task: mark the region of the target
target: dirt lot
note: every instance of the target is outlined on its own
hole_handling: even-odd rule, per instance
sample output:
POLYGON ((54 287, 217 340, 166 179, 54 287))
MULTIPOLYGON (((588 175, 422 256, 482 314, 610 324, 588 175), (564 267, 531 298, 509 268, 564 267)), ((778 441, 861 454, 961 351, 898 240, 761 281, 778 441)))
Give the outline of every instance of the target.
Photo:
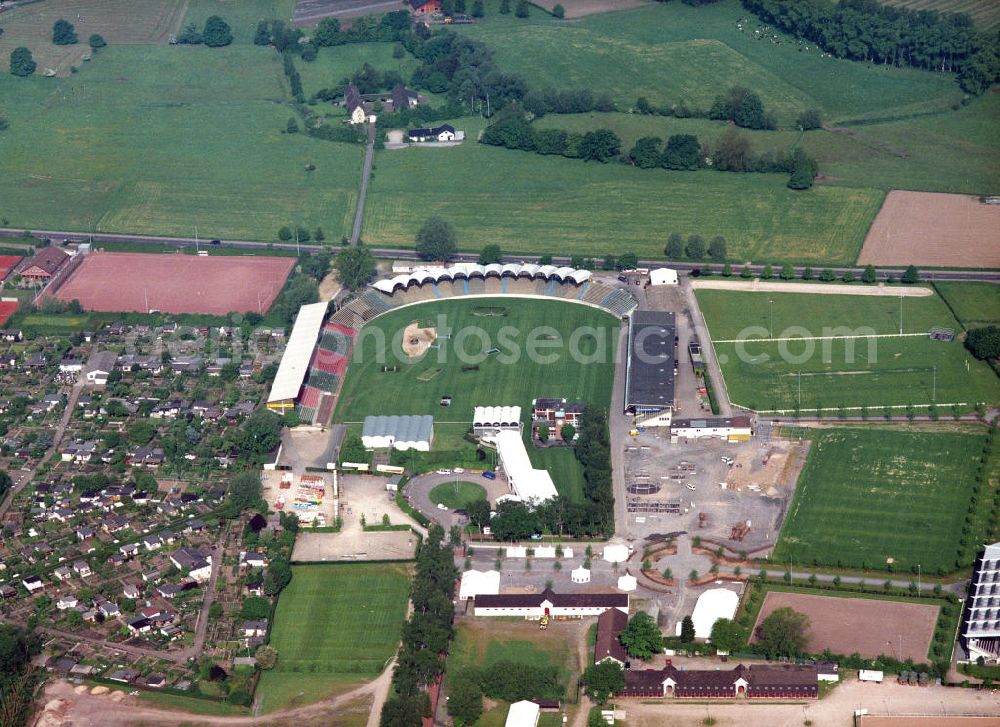
POLYGON ((728 486, 735 489, 749 488, 751 492, 759 492, 771 497, 779 495, 779 488, 785 487, 793 488, 806 460, 810 443, 805 441, 770 440, 763 457, 759 456, 759 452, 744 448, 735 457, 736 463, 729 471, 726 480, 728 486))
POLYGON ((1000 268, 1000 205, 983 205, 976 196, 902 191, 892 191, 888 195, 867 236, 858 260, 858 264, 971 267, 1000 268))
POLYGON ((647 3, 642 0, 534 0, 534 4, 551 11, 555 5, 561 4, 565 7, 565 18, 577 18, 599 13, 618 10, 624 10, 639 7, 647 3))
POLYGON ((900 660, 911 658, 918 663, 926 661, 938 614, 938 606, 856 598, 843 598, 792 593, 770 592, 766 594, 755 628, 777 608, 790 607, 809 616, 811 621, 809 651, 817 654, 828 648, 834 653, 847 654, 857 652, 864 658, 874 658, 884 653, 900 660))
POLYGON ((858 727, 1000 727, 1000 717, 968 716, 962 716, 948 717, 940 715, 926 716, 883 716, 878 715, 862 717, 858 723, 858 727))
POLYGON ((411 361, 418 359, 424 355, 437 337, 436 329, 432 328, 421 328, 418 321, 414 321, 407 325, 404 331, 402 346, 403 349, 411 361))
MULTIPOLYGON (((815 727, 854 727, 854 709, 867 707, 872 713, 907 715, 911 714, 940 715, 934 725, 949 727, 953 724, 945 715, 982 715, 995 716, 1000 710, 1000 698, 994 693, 932 686, 922 688, 898 685, 893 682, 878 684, 849 681, 839 685, 823 700, 794 704, 771 704, 746 701, 728 704, 694 704, 670 701, 640 703, 636 700, 624 700, 618 707, 626 711, 626 724, 630 727, 697 727, 710 717, 717 727, 744 727, 748 725, 766 725, 770 727, 800 727, 808 720, 815 727)), ((896 721, 893 725, 911 725, 906 721, 896 721)), ((878 724, 865 721, 864 727, 878 724)), ((954 723, 954 727, 964 727, 959 723, 954 723)), ((973 727, 985 727, 981 723, 973 727)))

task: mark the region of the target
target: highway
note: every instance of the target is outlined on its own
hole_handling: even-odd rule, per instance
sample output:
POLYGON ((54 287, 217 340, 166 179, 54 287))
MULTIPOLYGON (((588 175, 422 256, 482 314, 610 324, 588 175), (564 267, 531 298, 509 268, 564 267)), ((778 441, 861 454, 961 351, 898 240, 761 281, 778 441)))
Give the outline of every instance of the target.
MULTIPOLYGON (((198 243, 202 249, 211 251, 212 247, 207 240, 184 237, 156 236, 108 233, 93 233, 67 231, 33 230, 32 234, 37 237, 78 242, 92 241, 96 243, 109 242, 174 246, 178 248, 194 247, 198 243)), ((1000 282, 1000 270, 976 270, 935 269, 920 271, 921 280, 983 281, 1000 282)), ((223 239, 221 245, 228 248, 251 250, 267 249, 304 252, 335 251, 339 249, 320 245, 289 242, 265 243, 267 242, 223 239)), ((670 262, 660 260, 640 260, 641 267, 654 267, 667 266, 682 271, 710 269, 716 273, 721 272, 722 265, 708 263, 670 262)), ((372 247, 373 254, 382 258, 405 260, 418 260, 415 250, 409 249, 372 247)), ((505 255, 502 262, 538 262, 539 255, 505 255)), ((24 228, 0 228, 0 238, 20 238, 23 234, 24 228)), ((838 276, 849 271, 860 277, 863 267, 854 266, 842 267, 829 268, 838 276)), ((457 262, 477 262, 479 253, 458 253, 453 260, 457 262)), ((903 268, 879 268, 880 280, 891 274, 897 278, 903 273, 903 268)), ((570 265, 570 257, 566 256, 553 257, 553 265, 570 265)), ((750 265, 756 275, 764 269, 765 264, 750 265)), ((825 268, 821 265, 810 266, 816 274, 825 268)), ((806 266, 795 266, 796 275, 800 276, 806 266)))

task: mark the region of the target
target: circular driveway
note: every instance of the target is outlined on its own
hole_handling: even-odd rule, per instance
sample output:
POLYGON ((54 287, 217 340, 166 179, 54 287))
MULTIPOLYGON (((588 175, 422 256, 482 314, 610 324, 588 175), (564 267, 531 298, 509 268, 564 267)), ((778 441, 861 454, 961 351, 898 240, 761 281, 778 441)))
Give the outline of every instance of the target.
POLYGON ((434 522, 440 524, 447 530, 453 525, 466 523, 469 519, 450 510, 442 510, 429 499, 430 492, 438 485, 461 481, 477 483, 484 488, 491 503, 499 496, 510 493, 506 480, 500 473, 494 481, 483 477, 481 471, 466 470, 465 472, 447 474, 429 473, 411 478, 404 487, 404 496, 411 505, 434 522))

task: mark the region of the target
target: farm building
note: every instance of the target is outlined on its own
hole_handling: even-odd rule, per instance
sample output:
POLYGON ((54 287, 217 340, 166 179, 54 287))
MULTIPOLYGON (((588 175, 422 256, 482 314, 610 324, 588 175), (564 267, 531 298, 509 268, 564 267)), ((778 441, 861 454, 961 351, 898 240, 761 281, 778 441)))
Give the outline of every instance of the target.
POLYGON ((775 699, 818 698, 818 679, 816 666, 782 665, 754 665, 748 668, 741 664, 730 671, 712 670, 683 670, 675 668, 669 660, 663 669, 630 670, 625 672, 625 689, 617 696, 628 697, 643 697, 710 698, 733 699, 739 697, 775 699))
POLYGON ((483 595, 495 595, 499 593, 500 581, 500 571, 493 570, 487 571, 469 570, 462 574, 459 592, 459 600, 464 601, 483 595))
POLYGON ((649 283, 651 286, 674 285, 678 285, 678 276, 676 270, 668 268, 657 268, 651 270, 649 276, 649 283))
POLYGON ((538 724, 540 713, 540 707, 536 702, 525 700, 511 703, 505 723, 505 727, 534 727, 538 724))
POLYGON ((508 431, 521 432, 521 408, 517 406, 478 406, 474 408, 473 427, 473 433, 477 436, 493 436, 502 431, 508 431))
POLYGON ((552 427, 554 434, 559 435, 559 429, 566 424, 579 428, 585 406, 584 402, 567 402, 566 399, 540 398, 532 401, 533 419, 536 424, 546 423, 552 427))
POLYGON ((328 302, 303 305, 299 310, 293 329, 290 335, 267 401, 267 409, 281 413, 293 408, 304 382, 326 313, 328 302))
POLYGON ((575 617, 598 616, 610 609, 618 609, 627 615, 629 608, 629 595, 617 593, 590 593, 558 594, 547 588, 540 593, 484 595, 475 598, 474 614, 478 616, 495 617, 523 617, 527 619, 540 619, 546 615, 553 617, 575 617))
POLYGON ((554 498, 558 494, 548 470, 534 468, 527 453, 524 442, 519 432, 504 429, 495 435, 496 447, 500 466, 505 472, 512 491, 521 500, 532 502, 540 502, 554 498))
POLYGON ((625 668, 629 657, 619 639, 621 633, 627 625, 629 616, 618 609, 610 609, 598 616, 594 660, 594 664, 609 660, 615 662, 625 668))
POLYGON ((634 414, 636 426, 670 426, 674 404, 674 380, 676 361, 675 353, 676 335, 675 317, 673 313, 653 311, 635 311, 629 319, 628 348, 624 409, 626 414, 634 414))
POLYGON ((441 5, 440 0, 408 0, 408 4, 417 16, 439 13, 441 9, 441 5))
POLYGON ((368 120, 375 121, 375 117, 369 115, 366 109, 361 95, 357 87, 352 83, 348 83, 345 88, 344 95, 344 106, 349 113, 349 124, 361 124, 368 120))
POLYGON ((970 661, 975 661, 981 657, 988 663, 1000 663, 1000 542, 986 546, 983 553, 976 562, 967 596, 961 629, 961 644, 966 651, 970 661))
POLYGON ((393 88, 391 92, 391 100, 393 112, 397 113, 408 108, 412 108, 418 105, 420 100, 417 92, 410 89, 401 83, 397 83, 393 88))
POLYGON ((420 143, 425 142, 445 142, 460 141, 464 140, 464 131, 458 131, 452 126, 448 124, 444 124, 436 127, 412 129, 408 131, 408 138, 410 142, 420 143))
POLYGON ((391 448, 401 451, 416 450, 425 452, 430 450, 433 437, 433 417, 429 415, 409 415, 405 416, 369 416, 364 419, 362 441, 366 449, 386 449, 391 448))
POLYGON ((56 247, 46 247, 37 253, 20 273, 23 280, 34 282, 47 282, 63 268, 70 259, 70 255, 56 247))
POLYGON ((117 353, 110 351, 99 351, 91 356, 87 364, 86 382, 88 385, 103 386, 107 384, 108 378, 115 367, 118 357, 117 353))
POLYGON ((752 422, 749 416, 738 416, 730 418, 685 419, 674 419, 670 426, 671 437, 690 439, 715 438, 731 442, 748 441, 752 435, 752 422))
MULTIPOLYGON (((706 591, 699 596, 692 615, 692 621, 694 622, 696 638, 705 639, 710 638, 712 627, 718 619, 732 619, 735 614, 740 599, 736 592, 723 588, 714 588, 706 591)), ((679 621, 676 628, 678 636, 680 634, 681 624, 679 621)))

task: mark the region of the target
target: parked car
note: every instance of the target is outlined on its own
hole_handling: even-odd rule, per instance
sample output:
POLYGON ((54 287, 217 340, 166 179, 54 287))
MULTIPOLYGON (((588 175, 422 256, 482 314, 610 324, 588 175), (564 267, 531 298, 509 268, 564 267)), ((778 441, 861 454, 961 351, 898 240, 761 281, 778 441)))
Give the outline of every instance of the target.
POLYGON ((442 503, 440 503, 437 505, 438 509, 447 511, 449 508, 445 505, 442 503))
POLYGON ((490 480, 494 480, 496 479, 496 475, 494 472, 490 471, 484 471, 482 474, 483 477, 490 480))
POLYGON ((464 469, 457 467, 453 469, 453 473, 457 474, 461 474, 464 473, 464 469))

